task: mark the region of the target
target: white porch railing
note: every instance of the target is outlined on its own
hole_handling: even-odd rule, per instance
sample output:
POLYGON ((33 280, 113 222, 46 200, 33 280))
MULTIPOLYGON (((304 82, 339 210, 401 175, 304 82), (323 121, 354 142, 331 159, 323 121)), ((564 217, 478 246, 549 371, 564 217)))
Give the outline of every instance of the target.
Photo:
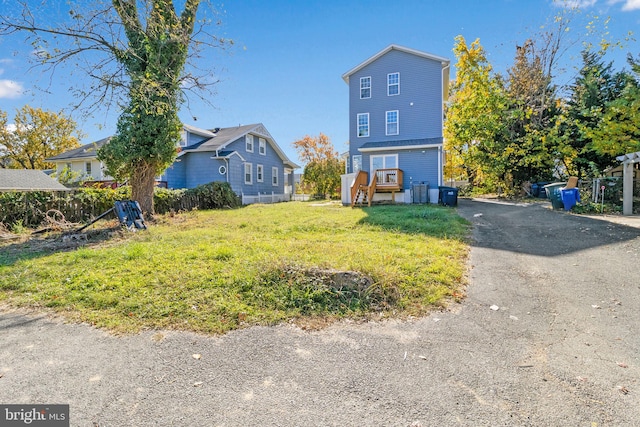
POLYGON ((258 203, 266 203, 264 204, 272 203, 285 202, 291 200, 291 194, 276 194, 273 192, 269 194, 267 193, 258 193, 258 195, 248 195, 242 194, 242 204, 244 205, 258 203))

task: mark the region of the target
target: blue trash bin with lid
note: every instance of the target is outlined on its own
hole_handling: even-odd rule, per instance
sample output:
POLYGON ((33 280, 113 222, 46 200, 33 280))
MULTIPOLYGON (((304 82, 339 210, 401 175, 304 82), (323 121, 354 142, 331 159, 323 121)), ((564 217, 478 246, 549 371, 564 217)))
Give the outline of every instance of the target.
POLYGON ((572 188, 568 189, 562 188, 560 190, 561 199, 565 210, 571 210, 580 200, 580 196, 578 188, 572 188))

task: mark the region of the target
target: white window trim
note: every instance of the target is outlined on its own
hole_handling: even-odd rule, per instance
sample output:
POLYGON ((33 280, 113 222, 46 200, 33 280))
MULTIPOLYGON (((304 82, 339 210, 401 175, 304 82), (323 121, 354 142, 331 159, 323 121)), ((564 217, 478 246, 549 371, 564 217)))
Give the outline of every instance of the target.
POLYGON ((362 138, 369 137, 370 135, 370 118, 369 113, 358 113, 357 116, 356 124, 357 126, 356 130, 356 134, 358 138, 362 138), (362 116, 366 116, 367 120, 367 134, 365 135, 360 135, 360 117, 362 116))
POLYGON ((183 129, 180 134, 179 148, 180 147, 185 147, 187 146, 188 136, 188 132, 184 129, 183 129))
POLYGON ((390 110, 385 112, 385 135, 389 136, 392 135, 399 135, 399 110, 390 110), (396 114, 396 123, 395 121, 396 127, 396 132, 394 133, 390 133, 389 130, 389 124, 392 122, 389 122, 389 118, 388 113, 392 113, 395 112, 396 114))
POLYGON ((266 156, 266 140, 263 138, 259 138, 259 154, 266 156))
POLYGON ((244 163, 244 183, 250 185, 254 184, 253 183, 253 174, 252 163, 244 163), (249 180, 247 180, 247 175, 249 175, 249 180))
POLYGON ((247 152, 249 152, 253 153, 254 151, 254 140, 253 135, 251 135, 247 134, 245 137, 245 147, 247 152))
POLYGON ((264 180, 264 167, 262 164, 258 164, 256 167, 256 182, 263 182, 264 180))
POLYGON ((395 72, 387 74, 387 96, 396 96, 400 94, 400 73, 398 72, 395 72), (398 75, 398 82, 394 84, 393 85, 394 86, 396 86, 397 84, 398 92, 395 94, 390 94, 390 86, 391 88, 392 84, 389 83, 389 76, 396 74, 398 75))
POLYGON ((372 83, 371 76, 360 77, 360 99, 370 99, 372 96, 372 83), (363 81, 368 78, 369 84, 369 88, 368 86, 369 92, 369 96, 367 97, 363 97, 362 95, 363 89, 367 89, 368 88, 363 88, 363 81))
POLYGON ((354 173, 359 171, 363 169, 362 158, 363 157, 360 153, 359 155, 353 155, 352 158, 352 166, 351 164, 352 172, 354 173), (359 165, 358 169, 355 165, 359 165))
POLYGON ((272 185, 274 186, 278 186, 279 184, 279 171, 278 167, 272 167, 272 185))
MULTIPOLYGON (((373 172, 373 162, 374 158, 378 158, 380 157, 384 158, 389 157, 395 157, 395 160, 396 168, 399 168, 398 158, 398 154, 381 154, 379 155, 371 155, 370 158, 370 171, 373 172)), ((385 161, 383 159, 384 166, 383 164, 383 169, 387 169, 387 166, 385 161)))
POLYGON ((85 162, 85 171, 86 175, 91 176, 92 176, 93 166, 91 161, 87 161, 89 162, 85 162))

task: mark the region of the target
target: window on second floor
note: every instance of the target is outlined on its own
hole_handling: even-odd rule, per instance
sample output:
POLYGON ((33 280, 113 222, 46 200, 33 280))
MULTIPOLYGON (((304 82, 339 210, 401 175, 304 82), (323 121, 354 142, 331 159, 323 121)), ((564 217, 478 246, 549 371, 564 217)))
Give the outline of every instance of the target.
POLYGON ((257 165, 256 176, 256 181, 259 182, 263 182, 264 178, 264 169, 263 165, 259 164, 257 165))
POLYGON ((369 135, 369 113, 359 113, 361 114, 357 114, 357 136, 360 137, 368 137, 369 135))
POLYGON ((86 162, 85 165, 85 170, 86 174, 90 176, 92 173, 92 163, 90 162, 86 162))
POLYGON ((386 135, 399 135, 399 125, 398 110, 391 111, 386 111, 386 135))
POLYGON ((252 179, 253 172, 252 174, 252 163, 245 163, 244 166, 244 176, 245 176, 244 180, 245 184, 252 184, 253 180, 252 179))
POLYGON ((245 136, 246 146, 246 151, 249 152, 253 152, 254 150, 254 140, 253 135, 247 135, 245 136))
POLYGON ((181 147, 183 147, 187 146, 188 137, 188 133, 187 132, 184 128, 180 133, 180 140, 178 145, 181 147))
POLYGON ((264 155, 266 155, 266 140, 263 138, 259 138, 259 154, 264 155))
POLYGON ((360 98, 363 99, 371 98, 371 77, 364 77, 360 78, 360 98))
POLYGON ((274 186, 278 186, 279 181, 278 176, 279 178, 279 171, 278 167, 272 167, 272 185, 274 186))
POLYGON ((400 81, 399 72, 394 72, 396 73, 391 73, 387 75, 388 92, 388 96, 398 95, 400 92, 400 81))

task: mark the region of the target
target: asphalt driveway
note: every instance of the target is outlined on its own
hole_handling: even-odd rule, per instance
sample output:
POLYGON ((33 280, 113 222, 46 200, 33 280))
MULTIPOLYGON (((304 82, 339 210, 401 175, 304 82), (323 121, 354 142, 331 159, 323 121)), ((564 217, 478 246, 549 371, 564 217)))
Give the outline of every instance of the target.
POLYGON ((587 426, 631 426, 640 424, 640 277, 640 228, 551 211, 546 204, 519 205, 460 200, 459 212, 474 224, 474 242, 470 257, 470 283, 465 301, 444 311, 407 322, 391 321, 337 324, 319 332, 307 332, 288 325, 252 328, 217 337, 176 332, 152 331, 133 336, 115 337, 85 325, 65 324, 55 319, 3 309, 0 313, 0 403, 69 403, 72 426, 587 426))

